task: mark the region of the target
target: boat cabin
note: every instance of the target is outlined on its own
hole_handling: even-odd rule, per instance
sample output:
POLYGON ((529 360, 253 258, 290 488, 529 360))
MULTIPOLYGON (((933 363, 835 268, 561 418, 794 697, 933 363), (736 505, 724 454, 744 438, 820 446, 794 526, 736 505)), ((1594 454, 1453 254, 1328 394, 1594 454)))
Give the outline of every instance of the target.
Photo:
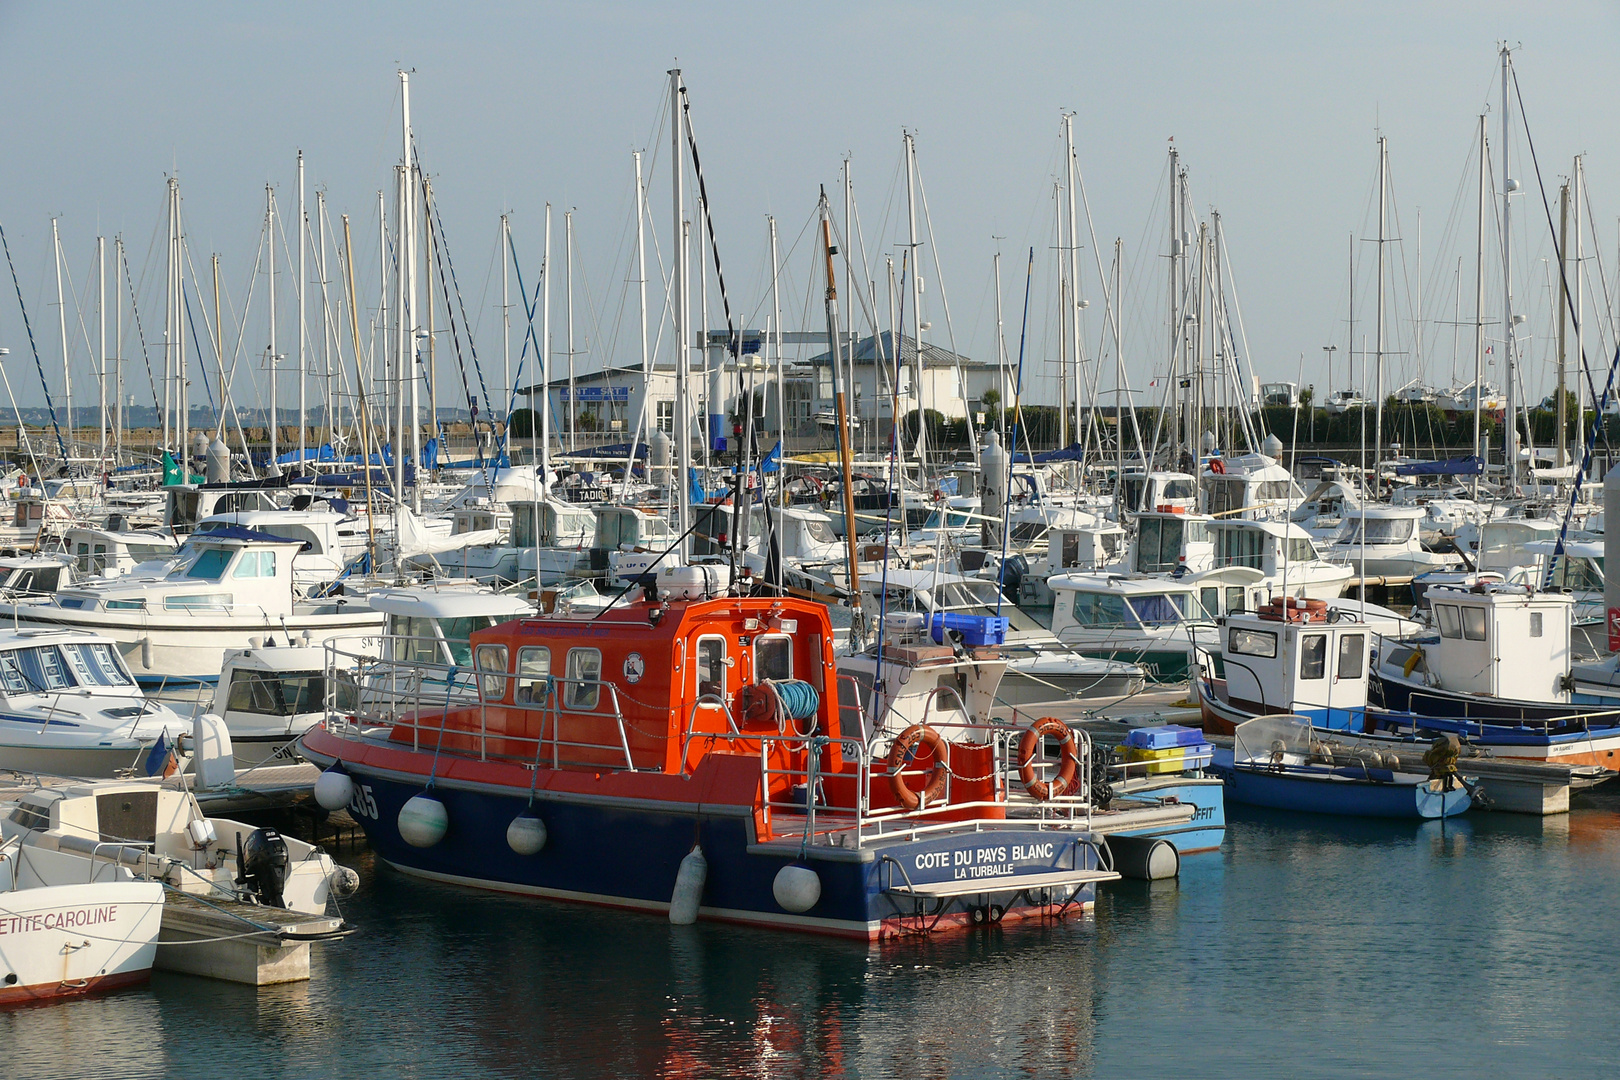
POLYGON ((371 608, 386 614, 385 660, 407 663, 413 661, 463 668, 469 667, 472 659, 471 635, 476 631, 535 614, 535 606, 523 597, 479 587, 448 584, 378 589, 366 595, 371 608))
POLYGON ((1274 459, 1263 454, 1252 453, 1230 457, 1211 459, 1199 480, 1204 512, 1218 517, 1238 516, 1253 520, 1286 519, 1304 498, 1304 493, 1287 469, 1274 459))
POLYGON ((64 533, 64 547, 73 556, 78 574, 86 577, 93 576, 115 577, 129 572, 141 564, 171 557, 178 550, 178 543, 172 535, 157 530, 123 531, 83 528, 73 528, 64 533))
POLYGON ((82 584, 57 592, 56 605, 70 610, 118 612, 160 612, 198 616, 248 610, 269 617, 293 614, 293 558, 303 543, 231 525, 208 533, 194 534, 162 576, 129 575, 100 582, 82 584))
POLYGON ((1137 534, 1130 551, 1130 570, 1138 574, 1170 574, 1178 571, 1199 572, 1213 568, 1215 548, 1210 529, 1214 519, 1175 508, 1165 508, 1157 511, 1145 511, 1137 516, 1137 534))
POLYGON ((1221 624, 1221 644, 1228 700, 1239 708, 1259 714, 1292 714, 1307 717, 1318 728, 1359 728, 1367 701, 1368 661, 1371 632, 1363 622, 1329 621, 1325 601, 1289 600, 1255 612, 1225 617, 1221 624))
POLYGON ((1574 598, 1567 594, 1536 592, 1524 586, 1478 585, 1470 589, 1437 586, 1427 593, 1440 637, 1424 646, 1422 658, 1430 679, 1446 690, 1521 701, 1558 702, 1570 700, 1565 684, 1571 661, 1571 616, 1574 598))
POLYGON ((0 598, 11 600, 31 598, 46 598, 55 594, 62 586, 74 584, 75 569, 59 557, 36 555, 0 556, 0 598))
POLYGON ((1184 512, 1196 512, 1198 500, 1198 480, 1190 474, 1178 472, 1143 472, 1127 470, 1124 475, 1124 506, 1127 511, 1152 511, 1159 508, 1170 507, 1178 508, 1184 512))
POLYGON ((167 500, 163 524, 177 533, 189 533, 200 521, 213 515, 233 512, 278 509, 277 504, 270 490, 261 488, 201 487, 194 485, 176 485, 165 489, 167 500))

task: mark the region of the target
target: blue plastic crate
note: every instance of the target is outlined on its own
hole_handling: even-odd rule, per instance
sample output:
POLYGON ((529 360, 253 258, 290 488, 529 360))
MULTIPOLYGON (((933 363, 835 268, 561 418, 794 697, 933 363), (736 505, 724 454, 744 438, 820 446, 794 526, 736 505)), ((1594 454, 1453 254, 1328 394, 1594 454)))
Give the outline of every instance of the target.
POLYGON ((946 630, 960 633, 963 644, 971 647, 991 646, 1004 644, 1010 621, 1007 617, 987 616, 971 616, 947 613, 935 613, 930 618, 930 632, 935 643, 946 644, 946 630))
POLYGON ((1143 749, 1166 749, 1179 746, 1195 746, 1204 742, 1204 733, 1200 729, 1167 724, 1138 728, 1129 732, 1125 740, 1125 746, 1143 749))

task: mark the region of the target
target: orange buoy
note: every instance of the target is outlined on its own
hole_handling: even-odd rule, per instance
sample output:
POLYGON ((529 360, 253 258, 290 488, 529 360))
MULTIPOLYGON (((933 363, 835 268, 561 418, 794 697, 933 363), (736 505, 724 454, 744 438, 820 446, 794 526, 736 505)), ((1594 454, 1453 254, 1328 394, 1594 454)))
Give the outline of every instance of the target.
POLYGON ((1076 751, 1073 731, 1058 718, 1046 717, 1040 719, 1022 734, 1019 745, 1020 778, 1031 796, 1042 801, 1060 796, 1068 792, 1076 777, 1079 761, 1076 751), (1059 738, 1060 765, 1058 775, 1050 782, 1037 779, 1035 759, 1043 738, 1048 735, 1059 738))
POLYGON ((903 731, 895 740, 888 755, 889 783, 894 796, 903 809, 909 811, 926 808, 944 795, 949 774, 945 741, 936 730, 924 724, 914 724, 903 731), (920 747, 925 747, 933 756, 934 764, 928 775, 928 782, 920 792, 912 789, 905 782, 903 771, 916 758, 920 747))

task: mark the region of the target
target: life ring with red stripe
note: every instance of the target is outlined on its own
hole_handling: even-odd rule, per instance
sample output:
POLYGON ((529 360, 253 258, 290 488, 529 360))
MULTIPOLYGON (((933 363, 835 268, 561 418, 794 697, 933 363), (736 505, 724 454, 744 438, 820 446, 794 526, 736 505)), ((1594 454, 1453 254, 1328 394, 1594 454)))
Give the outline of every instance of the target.
POLYGON ((889 767, 889 785, 896 800, 905 811, 924 809, 942 799, 947 785, 949 772, 945 739, 934 729, 924 724, 914 724, 903 731, 894 741, 887 759, 889 767), (925 748, 933 755, 934 763, 928 775, 928 782, 921 791, 912 790, 905 781, 902 771, 914 761, 920 748, 925 748))
POLYGON ((1021 737, 1018 752, 1020 778, 1029 794, 1039 802, 1058 797, 1068 792, 1075 781, 1079 763, 1073 731, 1061 720, 1051 717, 1038 719, 1021 737), (1059 739, 1060 764, 1058 774, 1050 781, 1039 780, 1034 761, 1044 739, 1047 735, 1059 739))

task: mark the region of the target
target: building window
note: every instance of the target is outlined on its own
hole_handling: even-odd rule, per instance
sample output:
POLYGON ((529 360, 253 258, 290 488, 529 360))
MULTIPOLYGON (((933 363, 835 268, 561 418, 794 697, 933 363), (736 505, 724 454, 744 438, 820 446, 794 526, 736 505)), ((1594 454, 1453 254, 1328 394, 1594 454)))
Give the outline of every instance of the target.
POLYGON ((662 400, 657 402, 657 429, 668 434, 674 434, 674 422, 675 402, 670 400, 662 400))

